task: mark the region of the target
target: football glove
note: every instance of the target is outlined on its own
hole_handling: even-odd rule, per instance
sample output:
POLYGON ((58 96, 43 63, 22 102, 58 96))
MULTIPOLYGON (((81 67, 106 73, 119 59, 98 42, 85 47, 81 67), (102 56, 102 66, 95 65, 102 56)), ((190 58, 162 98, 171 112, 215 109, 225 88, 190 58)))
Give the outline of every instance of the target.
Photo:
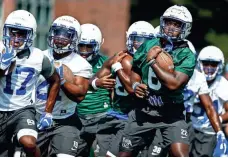
POLYGON ((14 49, 12 48, 5 47, 2 43, 0 46, 0 68, 1 70, 5 70, 10 67, 11 63, 16 60, 16 55, 14 49))
POLYGON ((213 157, 220 157, 226 155, 228 155, 227 146, 227 141, 223 132, 221 131, 220 130, 217 134, 217 142, 216 146, 214 150, 213 157))
POLYGON ((46 112, 42 114, 39 121, 37 125, 37 127, 39 130, 43 130, 51 126, 53 122, 53 117, 51 113, 46 113, 46 112))

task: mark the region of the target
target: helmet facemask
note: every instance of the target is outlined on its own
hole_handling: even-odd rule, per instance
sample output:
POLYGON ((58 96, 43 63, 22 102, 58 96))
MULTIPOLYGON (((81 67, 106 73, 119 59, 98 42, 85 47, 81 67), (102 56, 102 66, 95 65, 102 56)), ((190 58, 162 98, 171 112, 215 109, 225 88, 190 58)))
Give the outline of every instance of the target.
POLYGON ((53 25, 50 29, 49 31, 48 42, 49 47, 53 48, 56 53, 61 54, 72 51, 74 51, 76 46, 76 42, 78 38, 78 37, 77 33, 75 29, 70 27, 68 28, 64 26, 57 26, 53 25))
POLYGON ((134 54, 141 45, 142 44, 145 42, 154 38, 154 35, 152 34, 148 35, 144 34, 137 34, 137 32, 134 32, 130 34, 127 40, 127 45, 128 51, 132 54, 134 54))
POLYGON ((91 42, 80 41, 78 45, 78 54, 84 58, 88 61, 90 61, 94 59, 99 52, 100 48, 99 43, 94 40, 89 41, 91 42))
POLYGON ((221 61, 207 60, 201 60, 199 61, 200 63, 200 68, 201 72, 205 75, 207 81, 211 81, 211 80, 215 79, 216 76, 221 74, 222 72, 222 63, 221 61))
POLYGON ((172 17, 164 17, 162 16, 160 20, 160 32, 162 36, 166 38, 170 38, 173 42, 177 41, 181 41, 185 39, 188 35, 191 27, 191 23, 185 22, 179 19, 172 17))
POLYGON ((25 49, 27 49, 32 46, 33 42, 33 36, 34 38, 33 31, 31 28, 21 27, 10 25, 4 25, 3 34, 3 41, 4 45, 10 48, 11 47, 16 51, 14 52, 19 52, 25 49))

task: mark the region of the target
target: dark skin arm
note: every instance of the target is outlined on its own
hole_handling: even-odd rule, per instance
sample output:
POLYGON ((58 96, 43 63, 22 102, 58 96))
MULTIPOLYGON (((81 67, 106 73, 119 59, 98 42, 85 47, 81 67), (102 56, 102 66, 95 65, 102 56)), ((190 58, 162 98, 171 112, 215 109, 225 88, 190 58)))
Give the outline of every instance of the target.
MULTIPOLYGON (((115 55, 107 60, 103 65, 101 69, 98 71, 94 77, 90 79, 90 85, 91 85, 93 80, 97 77, 98 79, 96 81, 96 86, 100 88, 113 89, 115 85, 115 79, 109 78, 112 77, 111 70, 111 65, 117 62, 121 62, 123 58, 128 54, 124 53, 126 51, 121 51, 115 55)), ((120 72, 121 76, 123 74, 125 78, 127 77, 124 71, 122 71, 120 72)), ((128 64, 127 61, 123 64, 125 65, 128 64)), ((118 71, 120 71, 119 69, 118 71)), ((117 73, 118 75, 118 72, 117 73)), ((130 82, 130 79, 129 80, 130 82)))
MULTIPOLYGON (((180 88, 183 85, 187 83, 189 79, 188 75, 185 74, 181 72, 175 71, 172 73, 164 71, 159 65, 155 63, 155 64, 151 66, 154 72, 161 83, 165 86, 171 90, 176 90, 180 88)), ((155 60, 158 55, 158 54, 162 52, 162 50, 159 46, 155 46, 149 50, 147 57, 147 62, 154 58, 155 60)))
POLYGON ((158 64, 154 64, 152 67, 153 70, 160 82, 165 86, 171 90, 175 90, 179 89, 182 85, 186 84, 189 80, 189 79, 188 75, 185 74, 181 72, 175 71, 172 73, 167 72, 162 69, 158 64))
POLYGON ((213 103, 209 95, 207 94, 201 94, 203 95, 199 95, 199 100, 200 98, 201 103, 203 106, 210 121, 212 126, 216 133, 219 131, 221 131, 221 127, 219 117, 217 113, 214 108, 213 103))
POLYGON ((56 100, 56 98, 59 92, 60 88, 60 78, 57 72, 55 70, 54 72, 50 77, 46 79, 49 84, 48 96, 45 109, 45 112, 50 113, 52 113, 52 111, 54 107, 56 100))
POLYGON ((73 101, 78 103, 82 101, 84 98, 88 90, 89 86, 89 79, 83 78, 85 77, 78 76, 74 76, 74 83, 71 83, 66 81, 61 87, 64 92, 69 99, 73 101))
POLYGON ((110 69, 109 69, 105 66, 103 65, 101 69, 92 77, 89 81, 90 86, 92 86, 92 83, 95 78, 98 78, 95 83, 98 88, 104 88, 110 90, 114 88, 115 84, 115 79, 110 78, 112 77, 112 75, 110 69))
POLYGON ((225 113, 221 115, 223 122, 222 120, 222 124, 224 122, 228 122, 228 101, 224 103, 224 106, 223 106, 226 112, 225 113))
MULTIPOLYGON (((147 89, 147 85, 144 84, 139 84, 136 88, 134 94, 135 92, 135 94, 138 98, 142 98, 146 97, 148 93, 147 89)), ((131 84, 135 84, 133 83, 138 82, 140 83, 141 81, 141 76, 137 73, 132 70, 131 72, 131 76, 130 78, 131 84)))
POLYGON ((117 72, 118 78, 119 76, 120 81, 124 87, 124 88, 129 94, 133 94, 134 92, 132 88, 132 85, 130 80, 131 72, 132 65, 131 62, 133 58, 129 55, 128 55, 124 57, 121 62, 123 69, 118 70, 117 72))

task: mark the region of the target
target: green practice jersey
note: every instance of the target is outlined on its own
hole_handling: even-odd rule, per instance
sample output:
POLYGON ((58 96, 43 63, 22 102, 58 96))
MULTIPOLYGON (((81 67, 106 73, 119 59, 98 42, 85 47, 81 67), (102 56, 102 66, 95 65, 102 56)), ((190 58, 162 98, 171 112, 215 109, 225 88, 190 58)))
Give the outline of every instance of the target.
MULTIPOLYGON (((175 106, 176 105, 182 105, 183 103, 183 90, 185 85, 184 85, 180 88, 176 90, 170 90, 165 86, 161 84, 153 71, 153 70, 150 65, 147 64, 146 60, 147 56, 147 52, 153 47, 156 46, 160 46, 160 40, 159 38, 155 38, 146 42, 141 45, 134 55, 133 61, 133 65, 132 69, 141 76, 142 80, 143 83, 147 85, 150 93, 150 95, 160 96, 165 106, 161 107, 160 108, 161 109, 168 106, 170 107, 162 110, 169 110, 167 109, 171 108, 170 104, 175 106)), ((172 57, 175 68, 175 71, 178 71, 183 73, 189 76, 189 79, 192 75, 194 70, 195 64, 195 56, 187 46, 183 47, 178 47, 169 53, 172 57)), ((158 110, 159 112, 159 107, 158 106, 158 110)))
POLYGON ((133 105, 131 104, 133 103, 132 96, 128 95, 128 93, 124 88, 120 80, 117 75, 116 79, 116 83, 114 91, 113 105, 113 109, 120 112, 125 114, 129 112, 131 110, 133 105))
MULTIPOLYGON (((105 112, 110 109, 111 105, 111 100, 109 91, 105 89, 101 88, 97 89, 99 90, 94 90, 92 86, 90 86, 88 91, 86 95, 84 100, 77 105, 77 110, 79 114, 79 115, 94 114, 105 112)), ((92 66, 93 70, 93 74, 94 74, 99 71, 107 58, 106 56, 97 55, 96 58, 89 62, 92 66)))

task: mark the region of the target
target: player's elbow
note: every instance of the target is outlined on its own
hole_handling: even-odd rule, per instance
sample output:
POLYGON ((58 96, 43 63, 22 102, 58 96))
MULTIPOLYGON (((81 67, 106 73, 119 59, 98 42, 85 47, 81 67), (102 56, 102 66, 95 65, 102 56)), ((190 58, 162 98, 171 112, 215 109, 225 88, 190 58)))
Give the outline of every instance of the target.
POLYGON ((78 96, 77 98, 76 96, 75 102, 79 103, 84 100, 85 96, 78 96))
POLYGON ((178 84, 170 84, 166 86, 168 87, 167 88, 172 91, 178 90, 180 87, 178 84))

